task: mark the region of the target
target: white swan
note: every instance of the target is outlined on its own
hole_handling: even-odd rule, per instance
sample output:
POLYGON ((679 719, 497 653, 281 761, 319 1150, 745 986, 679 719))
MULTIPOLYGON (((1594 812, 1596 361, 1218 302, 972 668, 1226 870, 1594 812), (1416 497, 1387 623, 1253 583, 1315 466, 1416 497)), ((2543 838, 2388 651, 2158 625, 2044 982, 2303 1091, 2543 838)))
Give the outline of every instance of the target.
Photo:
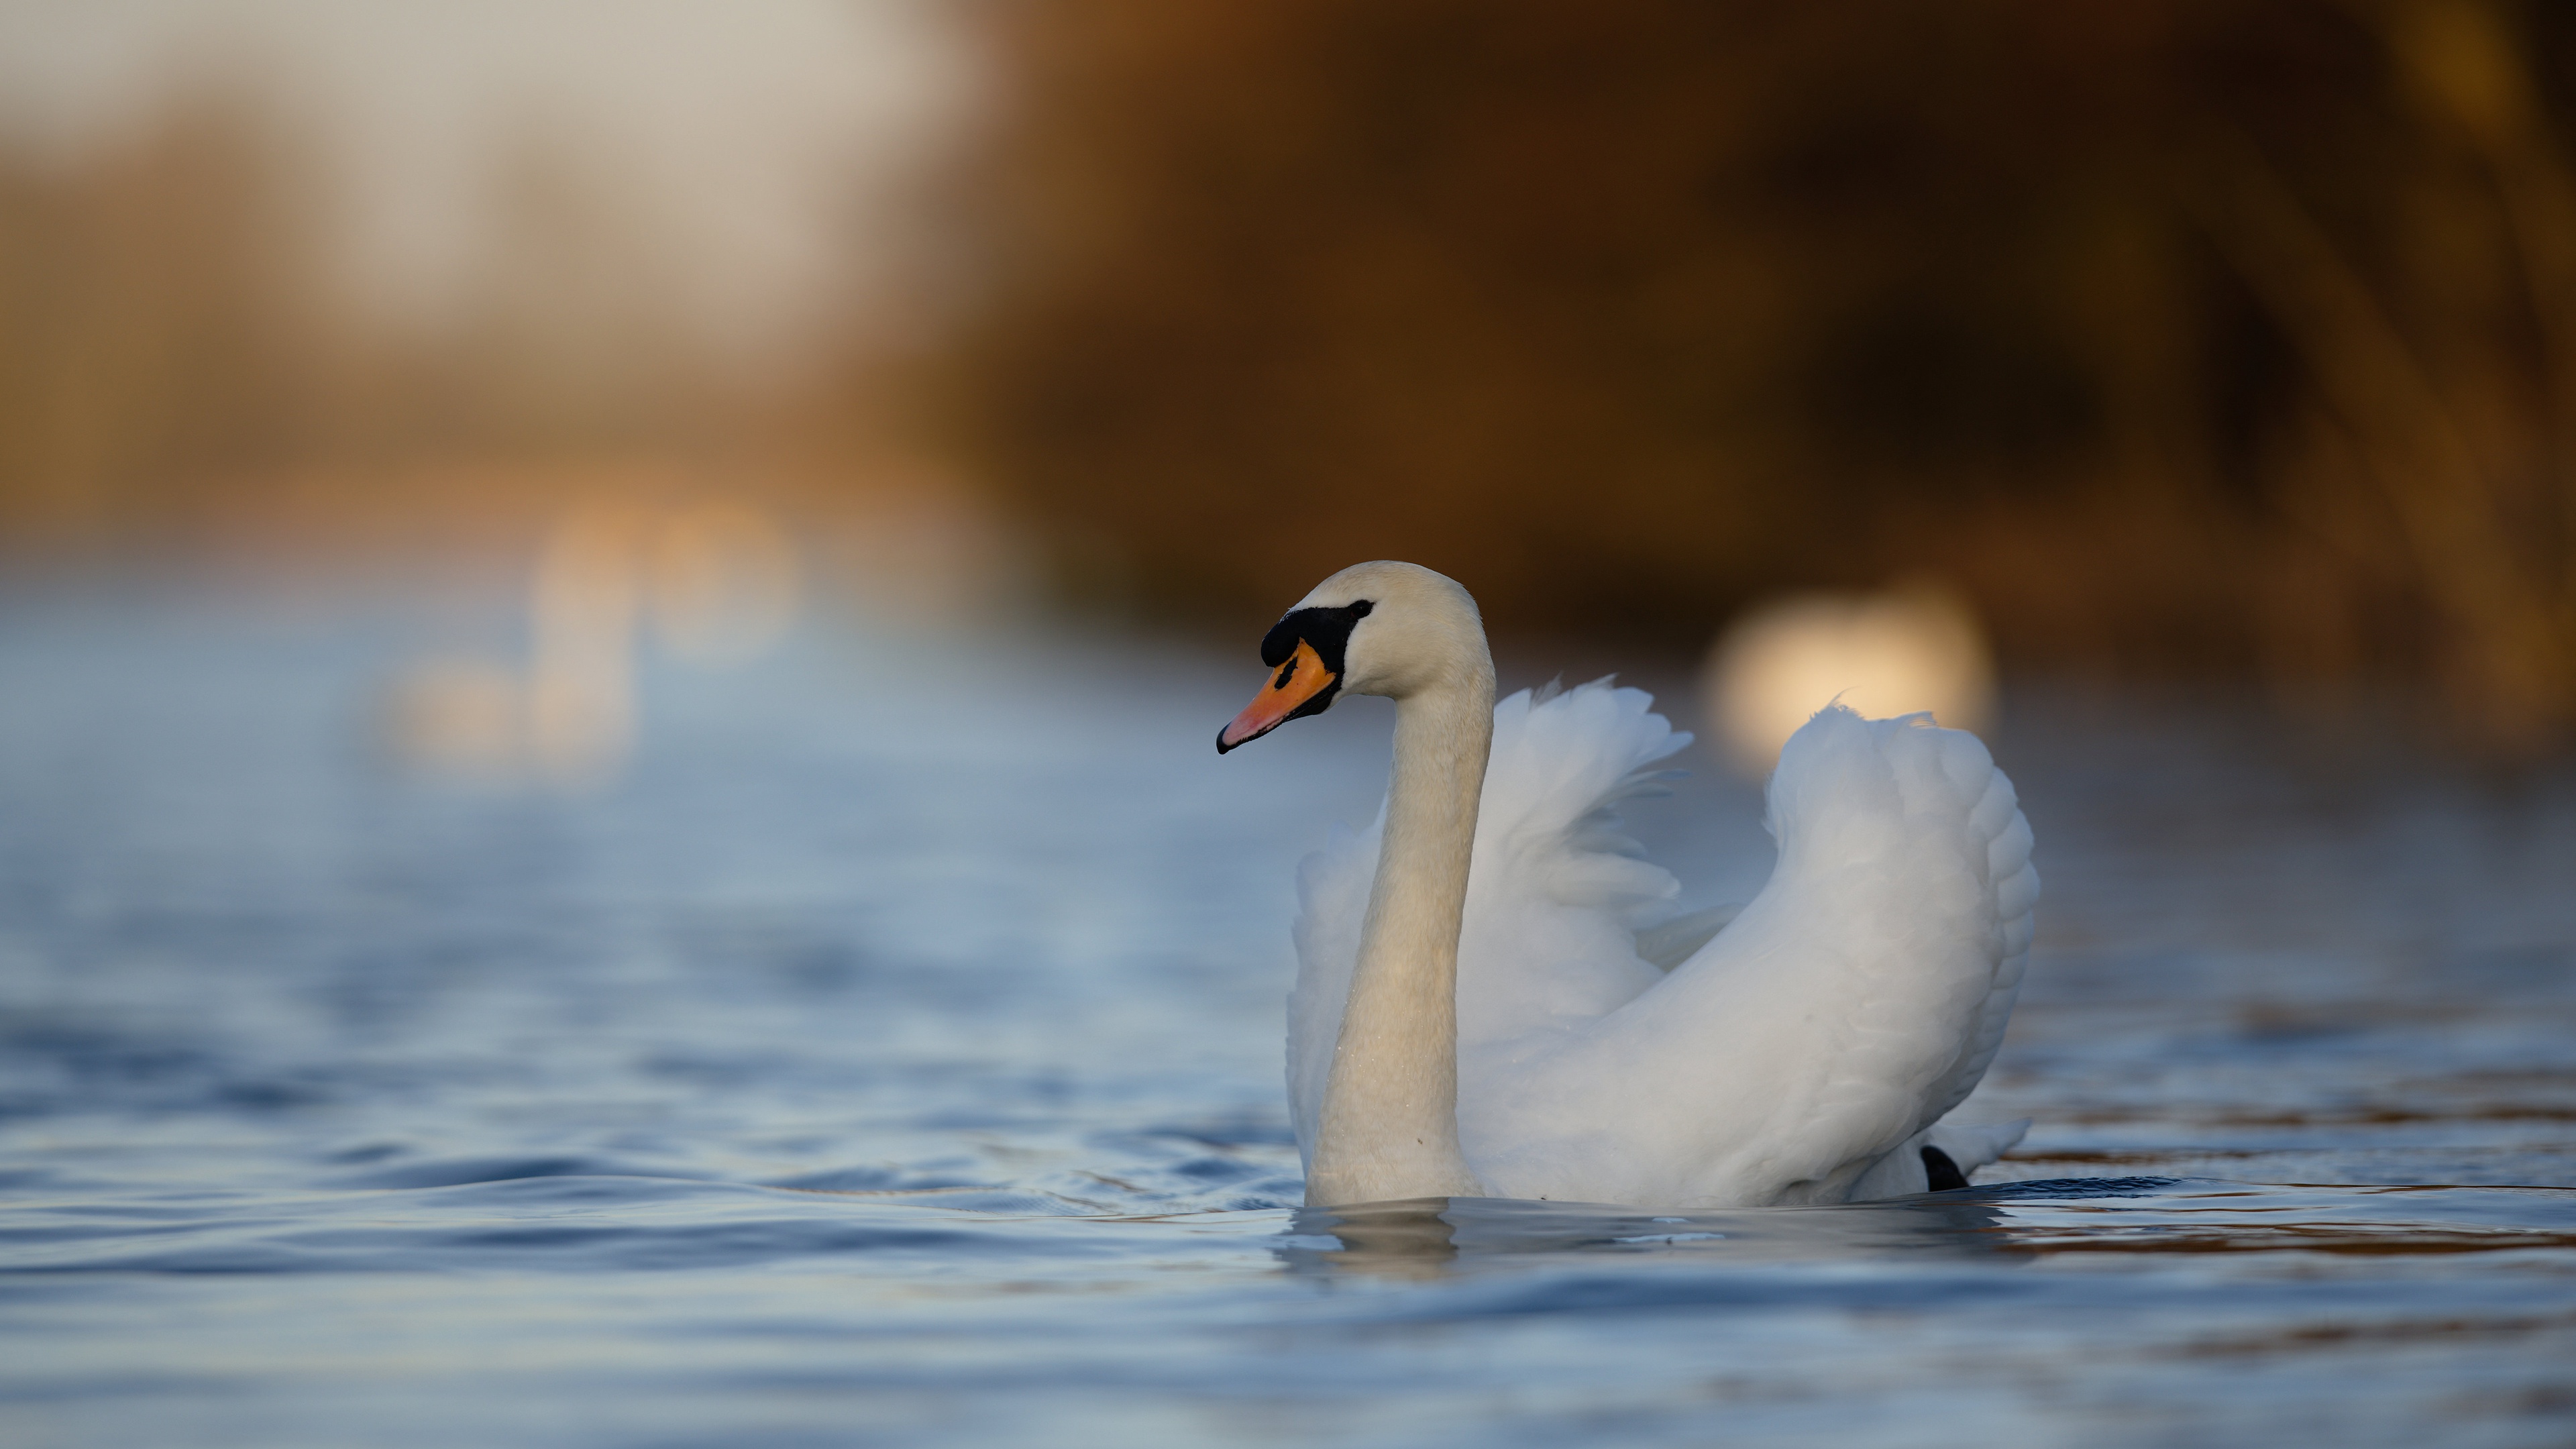
POLYGON ((1394 763, 1383 813, 1368 833, 1342 832, 1301 871, 1300 976, 1290 1002, 1288 1085, 1312 1206, 1466 1195, 1707 1208, 1848 1201, 1918 1192, 1995 1159, 2027 1124, 1957 1128, 1940 1122, 1975 1086, 1998 1047, 2028 953, 2038 884, 2014 790, 1973 735, 1931 727, 1924 716, 1872 721, 1830 706, 1789 739, 1769 788, 1769 826, 1780 848, 1772 879, 1740 914, 1659 921, 1678 885, 1616 834, 1612 808, 1652 778, 1646 768, 1685 745, 1641 691, 1601 685, 1495 702, 1493 666, 1474 599, 1453 580, 1413 564, 1375 562, 1337 572, 1286 614, 1261 645, 1274 677, 1217 739, 1221 753, 1354 692, 1395 698, 1394 763))

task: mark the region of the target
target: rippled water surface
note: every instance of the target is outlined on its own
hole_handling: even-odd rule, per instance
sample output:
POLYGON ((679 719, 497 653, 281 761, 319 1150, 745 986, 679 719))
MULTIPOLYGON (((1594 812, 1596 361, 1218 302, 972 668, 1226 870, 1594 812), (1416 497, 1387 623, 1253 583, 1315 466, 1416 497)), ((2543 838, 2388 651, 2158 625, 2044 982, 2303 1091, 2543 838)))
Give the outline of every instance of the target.
MULTIPOLYGON (((1040 637, 978 642, 820 627, 783 655, 726 675, 647 669, 640 754, 615 784, 582 793, 420 777, 373 744, 377 694, 422 638, 401 610, 51 597, 0 604, 0 1430, 12 1445, 1469 1444, 2565 1444, 2576 1435, 2576 785, 2329 768, 2307 748, 2165 713, 2029 701, 1997 748, 2022 788, 2050 892, 2015 1034, 1967 1118, 2035 1117, 2026 1147, 1966 1192, 1852 1207, 1687 1215, 1500 1202, 1303 1215, 1278 1073, 1293 862, 1335 820, 1373 811, 1388 720, 1373 700, 1219 760, 1208 739, 1250 689, 1249 661, 1040 637)), ((1703 904, 1743 897, 1768 867, 1751 791, 1706 771, 1631 821, 1703 904)))

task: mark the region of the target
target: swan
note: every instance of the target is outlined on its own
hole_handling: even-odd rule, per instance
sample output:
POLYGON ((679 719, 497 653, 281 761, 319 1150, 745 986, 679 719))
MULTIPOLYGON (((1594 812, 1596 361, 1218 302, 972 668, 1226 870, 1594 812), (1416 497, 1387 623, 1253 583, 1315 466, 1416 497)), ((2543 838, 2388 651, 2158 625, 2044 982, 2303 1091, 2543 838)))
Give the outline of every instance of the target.
POLYGON ((1720 1208, 1861 1201, 1953 1187, 2018 1141, 2028 1122, 1972 1127, 1942 1121, 1975 1087, 1998 1048, 2027 957, 2039 887, 2014 789, 1973 734, 1934 727, 1924 714, 1874 721, 1830 704, 1788 739, 1767 790, 1767 824, 1779 846, 1773 876, 1742 910, 1670 918, 1678 884, 1616 833, 1615 805, 1651 788, 1655 763, 1686 745, 1643 692, 1606 682, 1495 699, 1495 672, 1477 606, 1465 587, 1420 565, 1379 561, 1336 572, 1281 617, 1260 645, 1270 678, 1216 739, 1222 754, 1353 693, 1392 697, 1396 711, 1391 779, 1379 820, 1366 832, 1341 831, 1300 869, 1299 978, 1289 1000, 1288 1087, 1310 1206, 1482 1196, 1655 1207, 1720 1208))

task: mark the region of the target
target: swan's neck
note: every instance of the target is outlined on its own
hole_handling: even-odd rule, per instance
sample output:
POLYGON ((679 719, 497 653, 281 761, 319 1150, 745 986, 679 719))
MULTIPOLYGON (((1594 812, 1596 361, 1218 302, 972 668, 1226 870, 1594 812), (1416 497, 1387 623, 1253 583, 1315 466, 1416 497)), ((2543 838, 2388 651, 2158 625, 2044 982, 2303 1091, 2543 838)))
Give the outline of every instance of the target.
POLYGON ((1308 1173, 1307 1202, 1316 1206, 1483 1193, 1461 1151, 1457 1127, 1456 998, 1457 951, 1481 792, 1491 744, 1494 688, 1491 664, 1479 646, 1476 661, 1452 680, 1398 699, 1392 771, 1381 850, 1308 1173))

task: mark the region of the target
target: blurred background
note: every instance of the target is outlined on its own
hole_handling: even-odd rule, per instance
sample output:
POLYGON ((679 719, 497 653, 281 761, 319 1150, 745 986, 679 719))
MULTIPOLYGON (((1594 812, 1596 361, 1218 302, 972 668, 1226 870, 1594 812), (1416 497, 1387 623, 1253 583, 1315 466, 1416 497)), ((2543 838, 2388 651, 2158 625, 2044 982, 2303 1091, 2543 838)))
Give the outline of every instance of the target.
POLYGON ((316 0, 18 0, 0 12, 0 546, 11 572, 376 577, 390 565, 530 569, 579 510, 734 507, 823 593, 936 614, 1059 608, 1236 640, 1342 562, 1405 556, 1469 581, 1506 643, 1592 637, 1691 659, 1733 618, 1784 593, 1929 597, 2004 676, 2217 685, 2318 727, 2390 729, 2483 764, 2540 761, 2576 735, 2576 13, 2512 0, 2160 0, 1541 5, 794 0, 722 10, 674 3, 343 5, 316 0))

